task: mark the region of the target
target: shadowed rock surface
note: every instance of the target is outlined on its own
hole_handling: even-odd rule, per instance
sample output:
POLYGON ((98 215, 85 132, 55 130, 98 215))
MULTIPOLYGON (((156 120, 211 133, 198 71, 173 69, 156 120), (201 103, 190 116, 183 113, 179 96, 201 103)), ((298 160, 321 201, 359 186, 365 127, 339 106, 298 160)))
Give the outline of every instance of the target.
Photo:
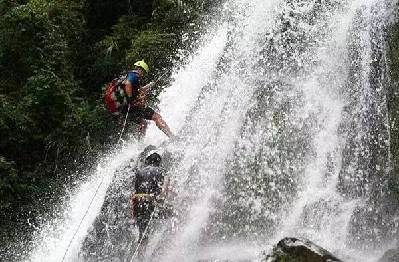
POLYGON ((391 249, 385 252, 385 253, 381 259, 377 262, 395 262, 399 261, 399 247, 397 248, 391 249))
POLYGON ((269 262, 278 262, 282 261, 287 262, 343 262, 332 254, 328 251, 308 240, 304 239, 290 238, 284 238, 273 248, 272 254, 268 255, 264 261, 269 262))

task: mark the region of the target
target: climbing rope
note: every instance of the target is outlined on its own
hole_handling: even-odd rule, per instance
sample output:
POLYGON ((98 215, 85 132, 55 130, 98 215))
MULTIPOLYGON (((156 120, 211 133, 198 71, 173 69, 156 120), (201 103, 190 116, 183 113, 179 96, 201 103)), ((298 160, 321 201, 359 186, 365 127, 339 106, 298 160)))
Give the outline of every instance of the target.
MULTIPOLYGON (((86 210, 84 215, 80 221, 80 222, 71 239, 66 249, 62 259, 61 262, 64 262, 67 254, 73 241, 75 238, 80 228, 90 209, 92 204, 98 193, 100 188, 104 181, 104 176, 103 176, 98 186, 97 187, 95 192, 86 210)), ((129 104, 128 109, 125 118, 122 130, 120 136, 118 140, 118 144, 121 141, 125 128, 127 121, 128 115, 130 110, 130 106, 129 104)))
MULTIPOLYGON (((103 176, 91 200, 87 209, 86 210, 84 215, 80 221, 80 222, 71 239, 66 249, 62 259, 61 262, 64 262, 67 254, 73 241, 75 238, 82 224, 88 213, 93 202, 97 195, 100 188, 103 183, 104 179, 104 177, 103 176)), ((143 239, 146 234, 148 230, 148 227, 153 218, 153 215, 155 211, 156 207, 155 206, 154 210, 151 215, 149 222, 139 243, 131 260, 130 261, 132 262, 135 257, 137 256, 138 252, 139 249, 142 243, 143 239)), ((122 139, 122 137, 125 130, 128 117, 130 110, 131 105, 129 103, 128 108, 125 117, 122 129, 120 133, 120 136, 118 140, 118 144, 122 139)), ((166 75, 168 73, 167 72, 163 74, 154 82, 154 84, 160 81, 162 77, 166 75)))
POLYGON ((153 212, 152 212, 149 220, 147 225, 139 242, 137 246, 133 255, 129 261, 129 262, 133 262, 135 258, 136 258, 143 243, 143 241, 146 235, 147 235, 148 229, 153 219, 154 215, 154 214, 157 210, 157 204, 154 208, 153 212))
POLYGON ((130 110, 131 105, 129 103, 126 115, 124 120, 123 127, 121 131, 120 136, 118 140, 118 144, 122 139, 123 133, 124 133, 128 117, 130 110))
POLYGON ((98 193, 99 189, 101 186, 104 180, 104 177, 103 177, 98 186, 94 194, 84 215, 80 221, 80 222, 76 230, 75 231, 73 236, 69 242, 69 243, 61 261, 64 262, 64 261, 72 243, 76 236, 84 220, 87 215, 90 208, 95 198, 98 193))

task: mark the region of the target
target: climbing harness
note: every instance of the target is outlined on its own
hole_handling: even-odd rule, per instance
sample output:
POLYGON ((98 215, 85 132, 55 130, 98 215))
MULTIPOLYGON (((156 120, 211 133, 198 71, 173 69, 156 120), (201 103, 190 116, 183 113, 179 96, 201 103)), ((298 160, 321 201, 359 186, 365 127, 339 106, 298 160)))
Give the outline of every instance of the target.
POLYGON ((156 196, 154 194, 146 193, 135 193, 133 196, 133 198, 137 198, 148 197, 152 197, 156 196))

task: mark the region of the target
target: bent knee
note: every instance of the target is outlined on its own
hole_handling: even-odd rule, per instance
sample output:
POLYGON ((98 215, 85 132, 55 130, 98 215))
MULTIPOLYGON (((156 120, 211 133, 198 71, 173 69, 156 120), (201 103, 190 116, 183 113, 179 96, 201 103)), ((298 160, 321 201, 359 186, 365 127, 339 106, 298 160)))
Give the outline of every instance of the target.
POLYGON ((153 117, 152 115, 152 120, 157 121, 158 121, 162 120, 161 115, 158 113, 154 112, 153 117))

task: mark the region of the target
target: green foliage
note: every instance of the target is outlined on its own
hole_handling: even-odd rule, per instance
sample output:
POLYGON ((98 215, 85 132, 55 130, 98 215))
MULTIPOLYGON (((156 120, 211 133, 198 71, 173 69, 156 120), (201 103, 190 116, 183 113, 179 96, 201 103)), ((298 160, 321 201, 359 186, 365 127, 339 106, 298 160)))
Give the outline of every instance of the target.
MULTIPOLYGON (((78 157, 80 150, 75 150, 80 147, 75 142, 82 142, 80 136, 88 130, 74 124, 79 112, 87 109, 91 114, 93 110, 83 106, 78 94, 81 88, 74 75, 74 65, 79 58, 77 48, 84 32, 84 18, 79 1, 41 1, 37 0, 26 3, 1 1, 0 5, 2 14, 0 18, 0 124, 1 180, 0 184, 1 200, 0 207, 9 207, 13 210, 19 210, 21 206, 32 204, 31 198, 36 194, 41 194, 49 191, 56 178, 57 171, 54 167, 68 163, 71 159, 71 151, 77 154, 73 157, 78 157), (62 149, 66 151, 63 155, 62 149)), ((89 121, 95 121, 92 115, 89 121)))
POLYGON ((113 28, 113 32, 111 35, 107 36, 96 45, 95 51, 97 55, 94 64, 92 72, 95 72, 92 79, 99 85, 105 81, 109 80, 122 71, 127 70, 126 54, 128 49, 131 48, 132 40, 139 32, 140 25, 140 20, 135 17, 126 16, 122 16, 117 24, 113 28))
MULTIPOLYGON (((65 181, 81 165, 91 165, 87 159, 92 159, 114 141, 115 134, 119 128, 103 105, 101 85, 123 72, 130 69, 135 60, 145 59, 151 67, 151 73, 148 80, 155 78, 162 72, 172 67, 171 63, 175 58, 176 46, 181 45, 181 35, 189 23, 193 23, 200 13, 210 6, 211 1, 152 0, 148 1, 130 0, 0 0, 0 222, 0 228, 14 228, 9 224, 15 222, 15 218, 24 219, 39 199, 61 190, 65 181)), ((152 103, 157 102, 156 97, 152 97, 152 103)))
POLYGON ((0 156, 0 209, 3 208, 8 207, 12 201, 15 181, 17 180, 17 172, 15 168, 15 164, 11 162, 7 161, 6 161, 4 157, 0 156))
POLYGON ((153 21, 161 27, 167 30, 173 30, 173 29, 177 30, 181 29, 184 24, 188 21, 188 13, 186 13, 183 7, 180 3, 180 1, 160 0, 156 0, 154 6, 155 6, 154 13, 153 21))
POLYGON ((178 44, 175 37, 176 35, 172 33, 162 33, 158 31, 153 30, 149 30, 140 32, 132 41, 132 48, 128 51, 127 58, 128 64, 132 64, 138 60, 144 59, 150 64, 152 68, 171 68, 170 60, 168 56, 173 54, 175 44, 178 44))
POLYGON ((71 92, 74 88, 70 81, 65 81, 50 71, 40 70, 35 72, 35 74, 28 78, 24 89, 29 91, 27 95, 21 100, 21 103, 24 108, 27 115, 32 121, 32 131, 40 133, 48 133, 52 131, 53 127, 61 125, 71 110, 71 99, 68 92, 71 92))
POLYGON ((112 27, 118 20, 120 16, 128 14, 129 7, 128 5, 130 1, 122 0, 87 0, 85 3, 85 11, 86 15, 87 25, 89 29, 89 38, 90 43, 95 43, 100 40, 109 33, 112 27))

